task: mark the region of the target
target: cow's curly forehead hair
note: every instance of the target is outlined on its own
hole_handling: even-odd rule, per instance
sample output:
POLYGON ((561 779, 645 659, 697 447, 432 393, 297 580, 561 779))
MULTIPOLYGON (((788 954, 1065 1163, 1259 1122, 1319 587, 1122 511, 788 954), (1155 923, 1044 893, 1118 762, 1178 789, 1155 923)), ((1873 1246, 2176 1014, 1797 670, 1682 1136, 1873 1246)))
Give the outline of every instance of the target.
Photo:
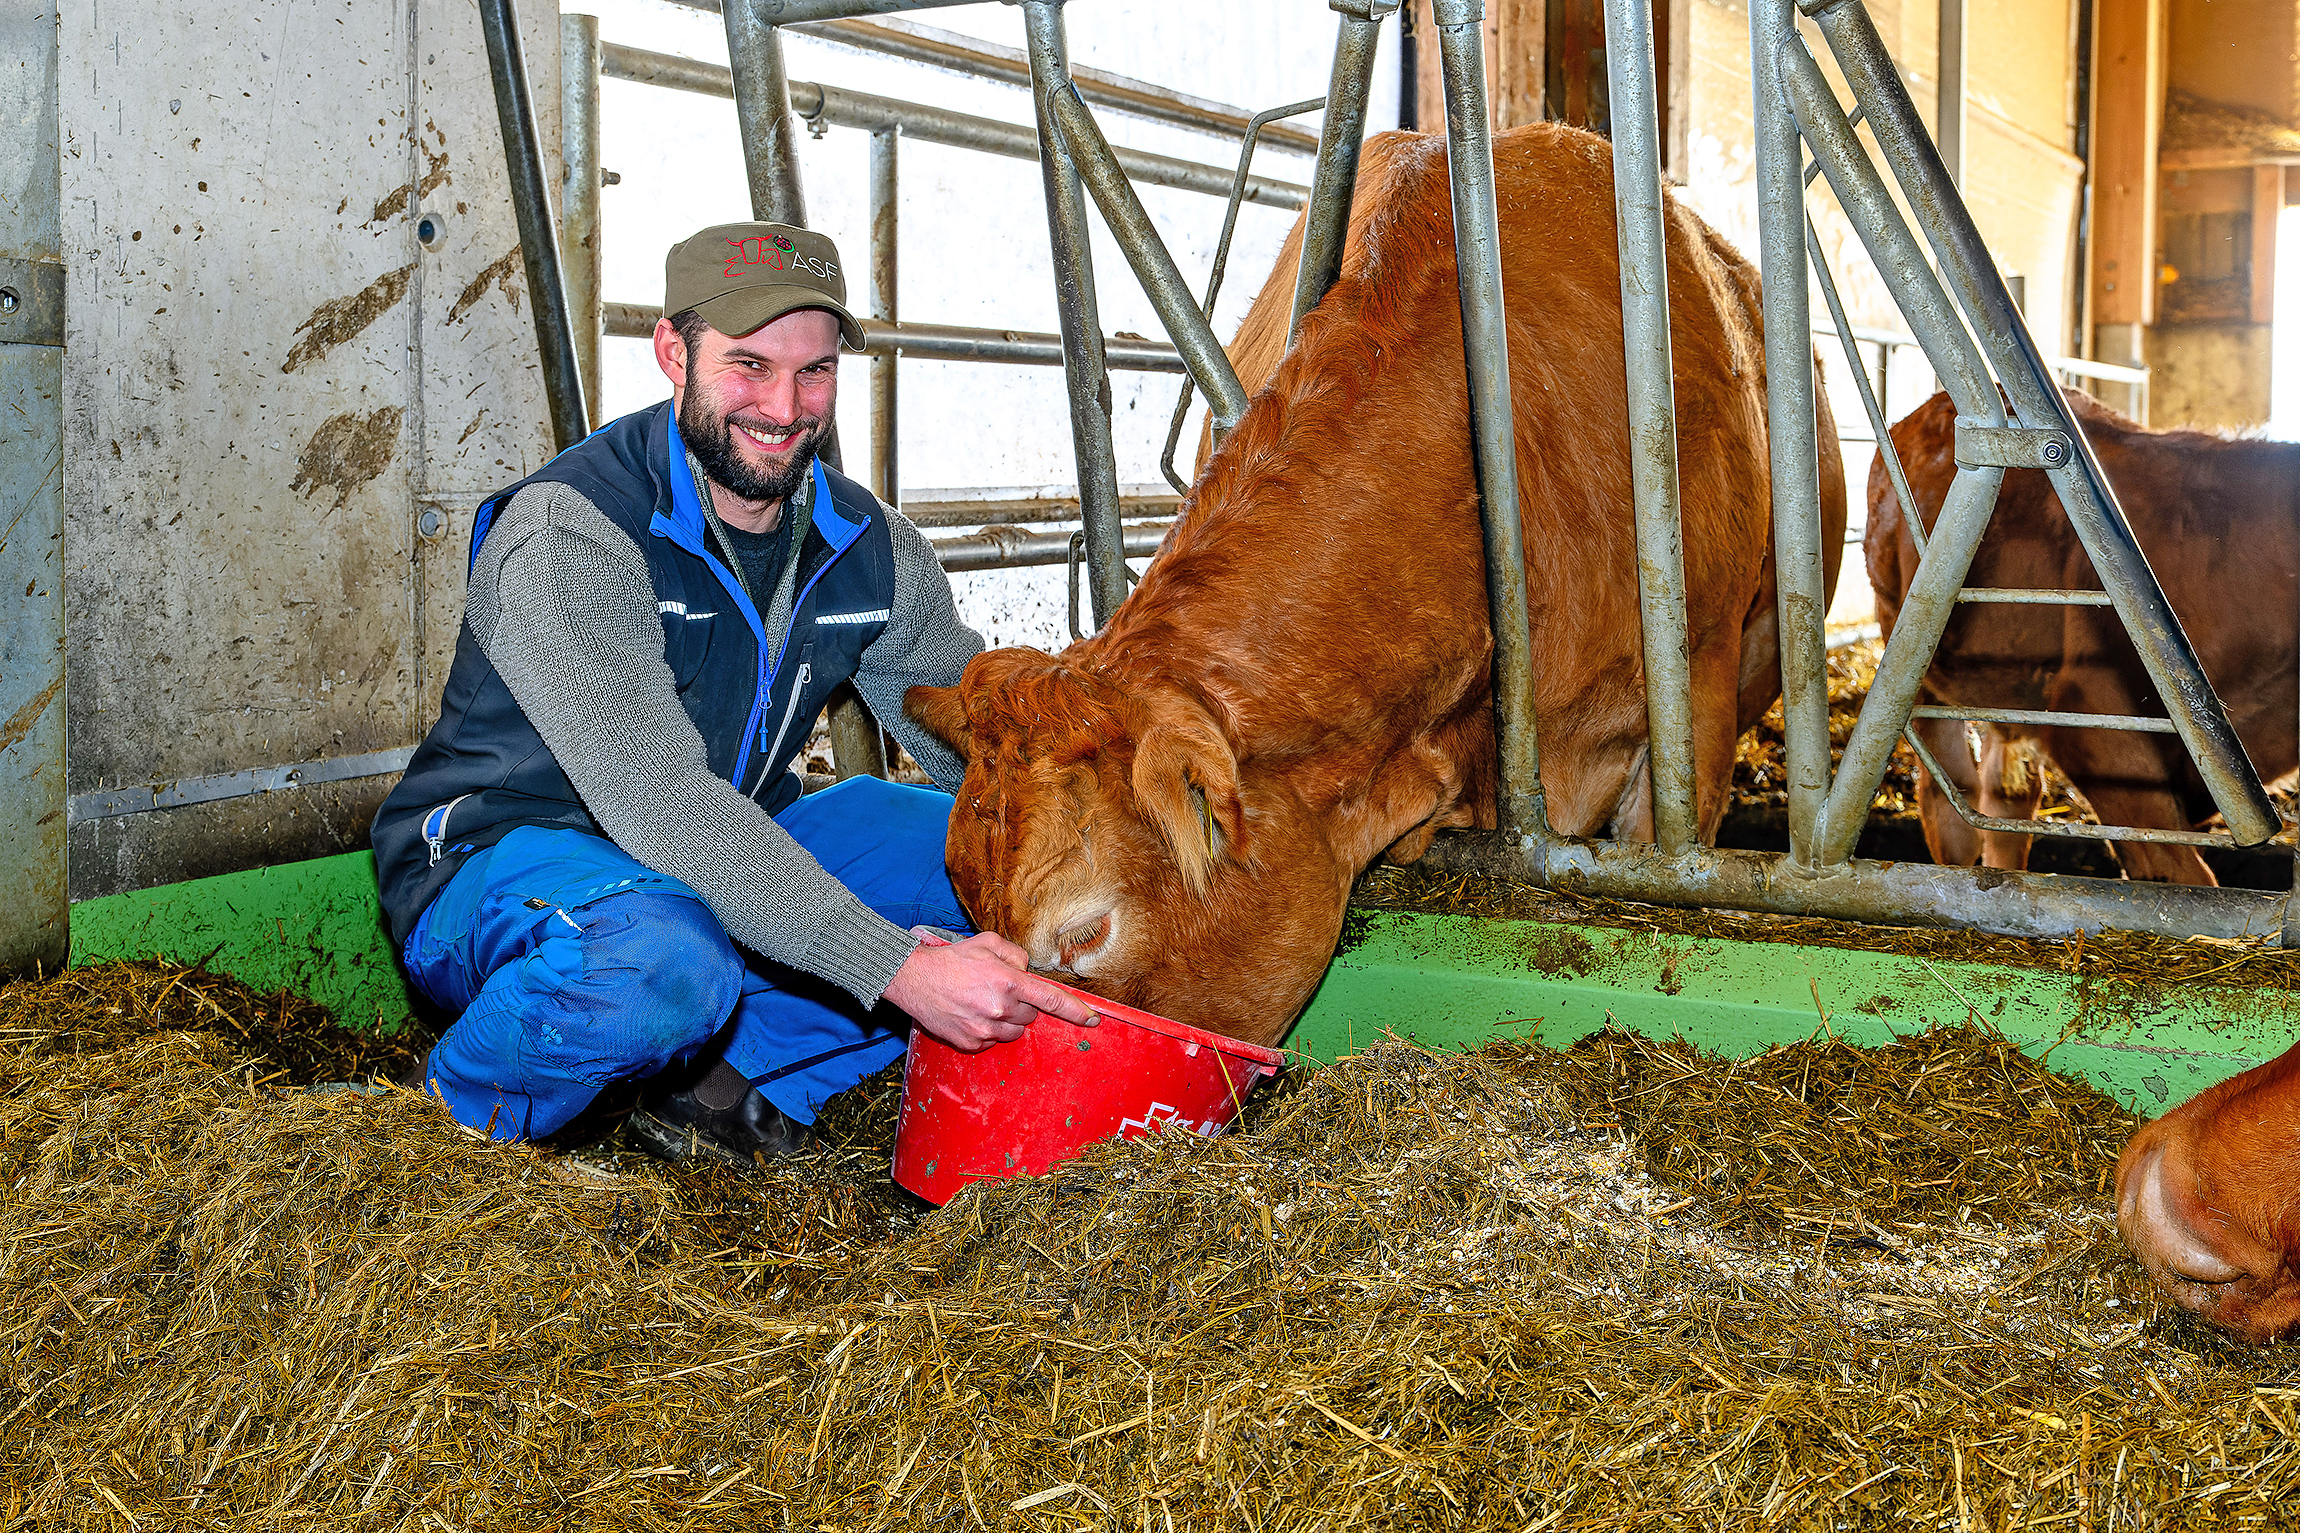
POLYGON ((999 754, 1024 761, 1064 766, 1095 756, 1128 734, 1123 695, 1089 670, 1072 666, 1040 650, 1021 647, 987 653, 969 667, 964 684, 969 723, 979 744, 995 740, 999 754))

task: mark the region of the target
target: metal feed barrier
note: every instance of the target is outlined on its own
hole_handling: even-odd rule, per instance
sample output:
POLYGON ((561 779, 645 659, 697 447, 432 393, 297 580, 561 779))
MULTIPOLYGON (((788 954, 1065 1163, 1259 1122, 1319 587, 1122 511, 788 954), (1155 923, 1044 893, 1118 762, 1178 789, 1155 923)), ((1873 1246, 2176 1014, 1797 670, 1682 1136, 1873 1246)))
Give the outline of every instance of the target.
MULTIPOLYGON (((2042 835, 2253 847, 2277 834, 2279 819, 2117 504, 1860 0, 1751 0, 1751 40, 1791 847, 1784 855, 1699 845, 1652 39, 1644 4, 1607 0, 1606 20, 1655 844, 1561 837, 1549 826, 1542 799, 1479 0, 1433 0, 1442 71, 1470 405, 1495 649, 1495 702, 1502 787, 1499 834, 1442 836, 1429 855, 1438 863, 1633 900, 2053 937, 2112 927, 2178 935, 2300 934, 2289 895, 1864 861, 1850 855, 1896 743, 1919 717, 2172 732, 2181 739, 2229 830, 2224 834, 1989 820, 1952 800, 1972 825, 2042 835), (1806 264, 1812 264, 1892 474, 1902 475, 1803 201, 1814 177, 1825 177, 1958 412, 1957 474, 1841 762, 1830 763, 1814 371, 1806 264), (1918 688, 1955 606, 1976 600, 2114 607, 2168 710, 2164 719, 1917 706, 1918 688), (1963 585, 2006 467, 2044 469, 2101 579, 2102 591, 1984 591, 1963 585), (1849 85, 1855 106, 1846 112, 1795 27, 1798 11, 1811 18, 1849 85), (1855 129, 1865 121, 1917 222, 1913 232, 1855 129)), ((1207 320, 1213 302, 1195 300, 1134 193, 1131 176, 1212 190, 1203 179, 1113 149, 1099 132, 1088 95, 1066 62, 1061 0, 1022 0, 1079 473, 1083 550, 1096 626, 1123 600, 1127 575, 1104 376, 1120 359, 1099 329, 1083 208, 1092 195, 1174 342, 1172 355, 1207 399, 1217 434, 1236 421, 1246 397, 1207 320)), ((724 12, 755 215, 804 221, 779 31, 965 0, 728 0, 724 12)), ((1341 24, 1293 308, 1297 322, 1338 276, 1377 33, 1398 0, 1328 0, 1341 24)), ((565 302, 534 304, 557 421, 583 396, 565 302)), ((808 102, 878 134, 908 131, 885 102, 813 87, 808 102)), ((1053 361, 1047 337, 952 339, 1002 360, 1053 361)), ((531 117, 504 106, 507 152, 541 161, 531 117)), ((1015 152, 1010 129, 993 136, 966 119, 936 129, 992 152, 1015 152)), ((883 176, 874 153, 873 232, 891 218, 891 137, 883 176)), ((888 292, 874 354, 914 351, 893 319, 888 292)), ((557 257, 529 251, 530 277, 557 282, 557 257)), ((1252 184, 1243 161, 1228 185, 1234 205, 1252 184)), ((498 92, 517 86, 518 69, 497 63, 498 92)), ((513 186, 527 196, 542 180, 514 168, 513 186)), ((623 51, 624 68, 667 70, 623 51)))

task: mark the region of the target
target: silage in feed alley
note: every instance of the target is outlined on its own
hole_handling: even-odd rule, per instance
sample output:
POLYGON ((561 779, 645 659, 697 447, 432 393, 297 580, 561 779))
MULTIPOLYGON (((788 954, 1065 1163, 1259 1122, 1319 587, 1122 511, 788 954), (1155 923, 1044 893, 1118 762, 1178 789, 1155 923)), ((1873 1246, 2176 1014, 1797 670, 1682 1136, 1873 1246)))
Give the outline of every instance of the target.
POLYGON ((1449 1057, 1386 1043, 1255 1103, 1243 1132, 1102 1146, 1057 1176, 982 1186, 928 1215, 886 1190, 884 1088, 817 1153, 757 1177, 663 1170, 619 1154, 563 1157, 461 1135, 424 1099, 286 1094, 228 1038, 270 1004, 200 972, 147 967, 0 991, 0 1252, 0 1523, 44 1527, 253 1525, 663 1527, 723 1520, 795 1527, 1454 1528, 1775 1527, 2216 1526, 2269 1518, 2296 1471, 2284 1353, 2231 1347, 2162 1311, 2116 1243, 2101 1187, 2129 1118, 1985 1034, 1955 1030, 1872 1051, 1821 1040, 1735 1063, 1619 1034, 1561 1053, 1509 1044, 1449 1057))

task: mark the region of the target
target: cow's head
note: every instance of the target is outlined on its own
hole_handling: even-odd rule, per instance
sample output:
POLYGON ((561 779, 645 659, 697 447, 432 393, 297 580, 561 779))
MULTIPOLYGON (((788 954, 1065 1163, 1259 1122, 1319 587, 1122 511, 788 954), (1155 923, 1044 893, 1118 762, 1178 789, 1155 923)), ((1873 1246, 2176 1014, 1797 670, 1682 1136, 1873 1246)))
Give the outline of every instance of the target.
POLYGON ((992 650, 973 659, 956 688, 912 688, 905 701, 910 715, 968 760, 951 824, 947 857, 954 885, 979 927, 998 931, 1028 949, 1034 965, 1072 972, 1094 993, 1249 1041, 1274 1041, 1313 990, 1338 935, 1350 877, 1316 824, 1282 788, 1248 781, 1223 724, 1202 700, 1177 683, 1125 686, 1034 649, 992 650))
POLYGON ((2137 1131, 2122 1155, 2117 1173, 2119 1229, 2136 1257, 2170 1299, 2209 1322, 2253 1341, 2274 1340, 2300 1329, 2300 1273, 2295 1273, 2295 1256, 2300 1253, 2300 1202, 2290 1190, 2300 1183, 2300 1047, 2284 1056, 2219 1085, 2137 1131))

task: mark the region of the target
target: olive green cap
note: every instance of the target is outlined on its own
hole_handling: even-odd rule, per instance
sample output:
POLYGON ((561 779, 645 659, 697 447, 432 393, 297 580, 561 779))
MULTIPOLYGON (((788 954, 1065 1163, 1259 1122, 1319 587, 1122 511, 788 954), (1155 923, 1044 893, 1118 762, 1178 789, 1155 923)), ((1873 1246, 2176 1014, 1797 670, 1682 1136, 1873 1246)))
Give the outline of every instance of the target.
POLYGON ((824 309, 837 316, 846 346, 858 352, 866 349, 863 328, 846 307, 846 284, 835 244, 824 235, 785 223, 747 222, 708 227, 672 247, 667 257, 664 315, 668 318, 693 308, 711 327, 732 338, 747 335, 782 315, 800 309, 824 309))

